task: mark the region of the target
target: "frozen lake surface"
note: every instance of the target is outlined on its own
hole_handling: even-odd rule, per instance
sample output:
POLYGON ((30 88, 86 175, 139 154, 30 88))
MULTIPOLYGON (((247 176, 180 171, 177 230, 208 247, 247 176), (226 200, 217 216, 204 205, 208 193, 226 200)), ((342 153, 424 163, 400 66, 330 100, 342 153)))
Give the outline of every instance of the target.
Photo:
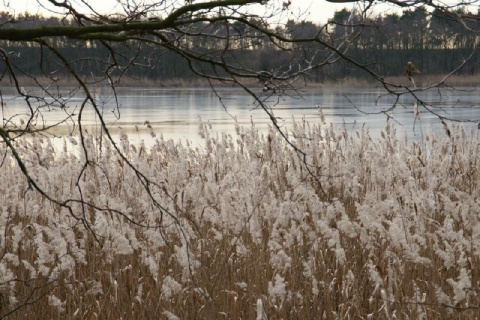
MULTIPOLYGON (((254 99, 239 89, 222 88, 215 92, 208 88, 119 88, 117 94, 119 108, 115 108, 115 100, 108 90, 97 89, 96 96, 108 126, 113 129, 122 128, 133 142, 152 139, 147 131, 145 121, 149 122, 156 134, 176 140, 189 140, 195 144, 201 141, 198 132, 200 120, 211 123, 215 132, 235 133, 235 122, 248 127, 253 120, 257 129, 264 130, 271 123, 266 112, 254 104, 254 99)), ((412 140, 416 140, 431 127, 440 134, 444 133, 439 119, 425 108, 419 105, 420 119, 415 121, 414 106, 416 98, 409 94, 401 96, 394 109, 395 98, 378 89, 367 89, 351 88, 333 89, 318 88, 304 90, 297 94, 280 98, 263 97, 275 116, 279 117, 279 123, 286 131, 294 118, 298 120, 305 119, 312 124, 320 122, 320 109, 328 123, 333 123, 337 129, 344 126, 350 131, 365 125, 375 138, 385 126, 387 116, 394 120, 398 134, 406 134, 412 140)), ((418 98, 428 103, 427 108, 440 116, 457 120, 468 120, 474 122, 480 118, 480 99, 476 90, 453 91, 437 89, 418 93, 418 98)), ((29 112, 25 102, 12 89, 2 89, 3 106, 2 111, 3 124, 10 119, 18 119, 29 112)), ((83 123, 88 130, 98 130, 94 124, 99 122, 92 107, 87 105, 82 115, 83 123)), ((65 118, 65 111, 57 108, 42 111, 42 121, 50 124, 65 118)), ((75 93, 66 108, 77 116, 83 99, 80 93, 75 93)))

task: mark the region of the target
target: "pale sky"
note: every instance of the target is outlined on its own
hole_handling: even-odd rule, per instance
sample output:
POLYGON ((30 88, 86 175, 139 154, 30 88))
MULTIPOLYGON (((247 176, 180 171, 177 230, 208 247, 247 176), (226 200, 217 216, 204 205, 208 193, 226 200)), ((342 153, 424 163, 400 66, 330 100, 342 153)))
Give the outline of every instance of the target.
MULTIPOLYGON (((344 8, 351 9, 356 6, 358 7, 362 3, 349 3, 335 4, 322 0, 291 0, 292 3, 288 14, 286 11, 283 16, 293 18, 300 12, 309 14, 306 19, 317 23, 322 22, 326 22, 328 18, 332 17, 334 12, 344 8)), ((15 9, 17 13, 22 13, 27 10, 33 13, 42 13, 46 12, 39 7, 39 2, 46 5, 49 2, 45 0, 0 0, 0 9, 5 9, 5 4, 10 4, 10 7, 15 9)), ((88 3, 97 10, 102 13, 111 13, 115 11, 115 4, 118 5, 117 0, 89 0, 88 3)), ((376 12, 383 11, 391 12, 393 7, 392 5, 383 4, 376 6, 376 12)), ((71 4, 80 3, 80 0, 70 0, 71 4)), ((272 0, 281 3, 288 0, 272 0)), ((262 10, 259 5, 258 10, 262 10)), ((137 2, 141 2, 141 0, 137 0, 137 2)))

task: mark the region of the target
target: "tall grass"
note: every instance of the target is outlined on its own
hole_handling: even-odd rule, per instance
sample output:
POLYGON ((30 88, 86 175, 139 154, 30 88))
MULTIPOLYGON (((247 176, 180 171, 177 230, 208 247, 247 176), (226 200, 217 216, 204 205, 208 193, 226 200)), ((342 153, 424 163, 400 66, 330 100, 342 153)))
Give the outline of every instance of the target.
POLYGON ((151 179, 150 196, 169 212, 162 210, 149 197, 140 179, 116 154, 108 142, 99 149, 94 138, 89 136, 86 142, 90 164, 82 171, 85 156, 66 150, 72 146, 80 147, 77 138, 67 138, 65 151, 55 151, 50 141, 39 138, 17 142, 17 148, 31 174, 45 190, 74 206, 73 215, 32 191, 5 147, 1 151, 6 157, 1 168, 0 217, 0 313, 15 319, 259 319, 258 312, 266 319, 472 319, 480 315, 479 287, 480 267, 480 160, 478 133, 452 127, 451 137, 426 134, 424 147, 397 136, 389 123, 378 140, 372 139, 366 129, 355 132, 336 130, 328 124, 313 125, 299 121, 288 136, 308 157, 297 154, 273 129, 263 135, 253 128, 237 128, 237 135, 214 135, 206 124, 200 125, 205 147, 195 148, 159 138, 150 150, 141 145, 131 145, 124 136, 120 146, 131 162, 151 179), (67 200, 81 198, 98 206, 82 208, 80 203, 67 200))

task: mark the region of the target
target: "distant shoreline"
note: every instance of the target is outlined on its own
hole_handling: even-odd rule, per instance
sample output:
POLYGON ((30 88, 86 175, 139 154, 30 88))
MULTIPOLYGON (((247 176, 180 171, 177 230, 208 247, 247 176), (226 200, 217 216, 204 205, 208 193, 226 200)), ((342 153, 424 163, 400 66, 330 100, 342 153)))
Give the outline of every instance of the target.
MULTIPOLYGON (((209 88, 210 84, 208 80, 199 78, 195 79, 172 79, 166 80, 122 78, 122 80, 115 85, 119 87, 176 88, 198 87, 209 88)), ((344 78, 337 80, 334 79, 321 82, 308 82, 301 80, 297 80, 295 84, 295 88, 369 88, 381 87, 381 83, 371 79, 344 78)), ((451 75, 443 84, 452 87, 476 87, 480 86, 480 75, 451 75)), ((446 75, 427 75, 419 74, 415 79, 417 87, 426 87, 441 83, 446 75)), ((35 78, 19 77, 18 79, 20 86, 38 86, 39 83, 44 86, 53 85, 47 78, 35 78)), ((385 80, 390 84, 406 87, 411 87, 411 84, 405 76, 398 76, 394 77, 386 77, 385 80)), ((62 86, 72 86, 76 85, 72 78, 65 78, 55 83, 55 85, 62 86)), ((4 77, 0 82, 0 85, 6 87, 15 87, 14 81, 8 77, 4 77)), ((215 87, 234 87, 234 83, 215 81, 210 82, 215 87)), ((106 86, 108 84, 104 81, 93 81, 86 78, 86 82, 90 85, 106 86)), ((259 82, 253 79, 242 82, 244 85, 253 86, 262 86, 259 82)))

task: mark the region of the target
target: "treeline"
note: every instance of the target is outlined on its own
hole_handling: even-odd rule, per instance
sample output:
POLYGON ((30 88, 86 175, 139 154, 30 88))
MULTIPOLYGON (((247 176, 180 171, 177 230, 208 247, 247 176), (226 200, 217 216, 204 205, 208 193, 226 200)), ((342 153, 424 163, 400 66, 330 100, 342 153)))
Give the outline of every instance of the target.
MULTIPOLYGON (((361 24, 359 17, 346 10, 336 12, 332 20, 337 24, 335 28, 335 38, 341 38, 342 34, 350 34, 352 38, 350 44, 352 48, 349 54, 354 58, 369 66, 382 75, 393 76, 404 73, 406 61, 414 61, 424 74, 436 75, 450 72, 468 58, 478 46, 478 23, 474 21, 475 17, 480 18, 479 14, 471 14, 471 22, 457 20, 455 14, 461 15, 466 13, 461 10, 448 14, 437 9, 430 13, 425 12, 421 7, 414 10, 407 10, 400 14, 390 14, 368 19, 361 24)), ((470 61, 458 73, 471 75, 479 72, 480 60, 477 55, 473 55, 470 61)), ((343 64, 343 69, 339 70, 343 75, 350 73, 348 65, 343 64)))
MULTIPOLYGON (((318 81, 348 77, 364 77, 366 72, 343 59, 337 59, 340 53, 385 76, 402 76, 407 61, 414 61, 423 74, 435 75, 448 73, 468 57, 478 44, 478 36, 465 25, 438 10, 430 14, 418 8, 398 14, 381 15, 367 20, 361 19, 357 12, 351 12, 345 9, 336 12, 326 27, 309 22, 290 21, 281 27, 276 26, 272 31, 290 39, 303 39, 315 36, 339 49, 339 53, 333 54, 331 50, 318 43, 310 42, 291 44, 270 38, 253 26, 267 29, 272 28, 260 20, 250 20, 250 25, 236 22, 226 27, 224 23, 198 22, 184 25, 176 30, 152 35, 138 34, 139 37, 149 37, 163 43, 165 47, 129 41, 103 43, 96 41, 73 40, 59 37, 47 41, 72 63, 72 67, 81 75, 98 76, 110 67, 109 71, 115 73, 127 72, 131 77, 153 79, 192 78, 191 66, 199 73, 222 74, 222 70, 213 69, 209 64, 198 62, 189 65, 183 56, 171 48, 179 48, 183 51, 215 59, 221 57, 230 63, 244 69, 272 71, 277 74, 287 74, 308 66, 336 60, 312 71, 308 76, 311 80, 318 81)), ((32 75, 53 73, 60 75, 69 73, 56 55, 46 48, 34 42, 1 41, 0 48, 9 53, 11 61, 23 72, 32 75)), ((1 29, 69 25, 73 22, 52 17, 30 16, 20 17, 16 23, 6 22, 10 18, 5 14, 0 14, 1 29)), ((471 75, 479 72, 480 58, 474 54, 470 61, 458 72, 471 75)), ((1 61, 0 68, 5 71, 5 62, 1 61)))

